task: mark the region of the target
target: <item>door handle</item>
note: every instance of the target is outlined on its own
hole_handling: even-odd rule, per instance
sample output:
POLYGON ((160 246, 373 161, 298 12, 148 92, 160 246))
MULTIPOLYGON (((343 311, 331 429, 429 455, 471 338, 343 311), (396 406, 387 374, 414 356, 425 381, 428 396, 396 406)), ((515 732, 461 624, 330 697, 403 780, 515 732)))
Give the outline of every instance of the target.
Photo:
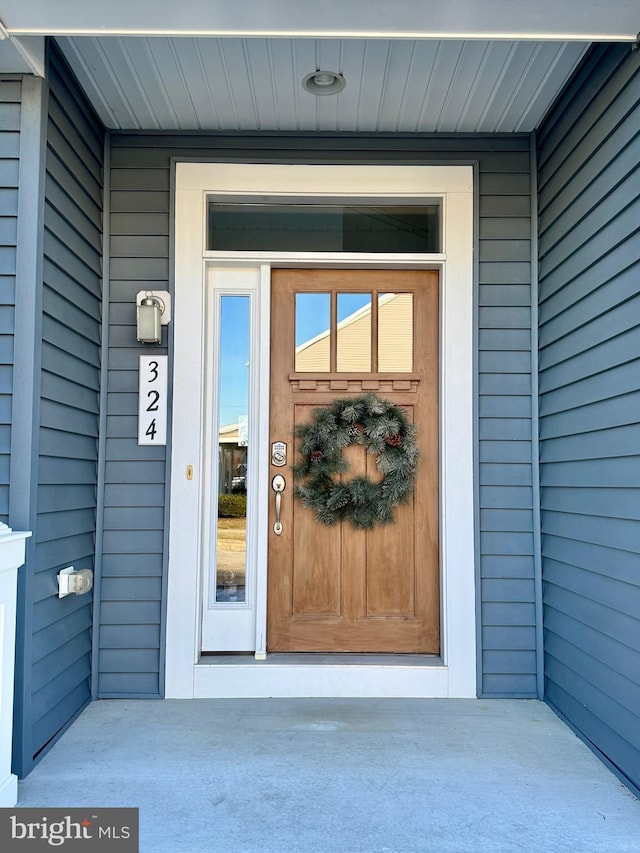
POLYGON ((281 535, 283 528, 282 524, 280 520, 282 492, 284 491, 286 484, 285 479, 280 473, 272 478, 272 488, 275 494, 275 521, 273 527, 274 533, 277 535, 281 535))

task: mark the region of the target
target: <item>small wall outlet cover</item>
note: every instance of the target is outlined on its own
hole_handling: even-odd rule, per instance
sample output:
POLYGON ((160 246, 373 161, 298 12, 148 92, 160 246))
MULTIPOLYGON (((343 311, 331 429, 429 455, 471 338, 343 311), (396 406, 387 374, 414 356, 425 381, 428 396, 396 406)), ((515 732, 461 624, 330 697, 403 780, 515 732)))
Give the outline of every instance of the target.
POLYGON ((73 593, 69 586, 70 575, 74 573, 75 569, 71 566, 63 569, 58 572, 57 581, 58 579, 58 596, 61 598, 73 593))
POLYGON ((58 572, 58 596, 61 598, 71 594, 81 595, 91 590, 93 586, 93 572, 89 569, 84 569, 76 570, 72 567, 68 567, 58 572))

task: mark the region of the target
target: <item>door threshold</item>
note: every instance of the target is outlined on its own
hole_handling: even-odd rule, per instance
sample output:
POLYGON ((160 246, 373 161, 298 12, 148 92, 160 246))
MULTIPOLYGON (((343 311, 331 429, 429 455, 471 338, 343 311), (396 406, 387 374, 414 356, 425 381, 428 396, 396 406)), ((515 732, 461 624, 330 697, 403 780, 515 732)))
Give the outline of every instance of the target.
POLYGON ((442 667, 443 663, 440 655, 418 654, 349 653, 301 652, 276 652, 268 653, 265 659, 256 659, 253 653, 202 653, 197 665, 212 666, 226 666, 230 665, 251 666, 317 666, 363 666, 442 667))
POLYGON ((298 653, 272 653, 264 660, 257 660, 251 655, 207 655, 200 658, 193 671, 193 698, 302 698, 307 697, 346 698, 447 698, 457 694, 451 690, 449 669, 437 655, 395 655, 298 653))

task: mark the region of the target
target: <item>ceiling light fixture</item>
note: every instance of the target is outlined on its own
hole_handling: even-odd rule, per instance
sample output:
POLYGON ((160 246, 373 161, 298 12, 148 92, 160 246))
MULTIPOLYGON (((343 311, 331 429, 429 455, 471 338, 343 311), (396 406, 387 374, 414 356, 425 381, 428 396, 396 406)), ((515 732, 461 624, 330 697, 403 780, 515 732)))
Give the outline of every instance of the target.
POLYGON ((305 89, 312 94, 317 95, 329 95, 339 93, 346 85, 346 80, 342 75, 336 72, 321 70, 317 70, 304 77, 302 84, 305 89))

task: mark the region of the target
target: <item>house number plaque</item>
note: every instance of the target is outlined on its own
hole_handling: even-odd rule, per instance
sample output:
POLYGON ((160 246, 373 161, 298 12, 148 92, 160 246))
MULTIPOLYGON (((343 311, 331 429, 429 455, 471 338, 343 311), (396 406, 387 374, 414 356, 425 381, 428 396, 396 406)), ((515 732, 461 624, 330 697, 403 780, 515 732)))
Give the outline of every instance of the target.
POLYGON ((138 445, 166 445, 167 421, 167 393, 168 355, 152 356, 140 355, 139 360, 139 397, 138 420, 138 445))

